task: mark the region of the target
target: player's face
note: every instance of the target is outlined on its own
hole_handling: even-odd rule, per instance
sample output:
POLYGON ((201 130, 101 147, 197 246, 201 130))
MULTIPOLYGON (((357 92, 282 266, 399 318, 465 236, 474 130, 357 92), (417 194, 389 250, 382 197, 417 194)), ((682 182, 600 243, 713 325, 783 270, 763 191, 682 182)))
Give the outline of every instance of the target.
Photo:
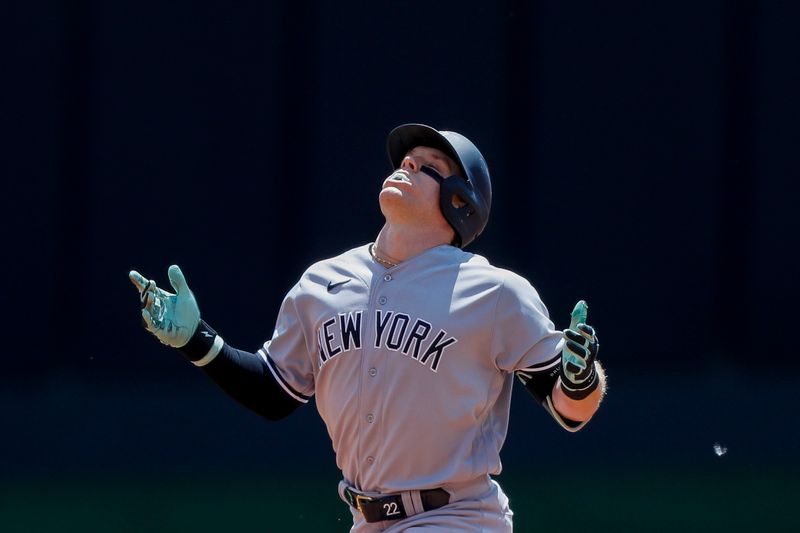
POLYGON ((418 146, 409 151, 401 163, 400 167, 384 180, 379 199, 382 211, 387 220, 402 223, 413 223, 434 224, 444 227, 450 228, 441 212, 439 205, 439 184, 432 178, 420 170, 422 166, 431 167, 445 178, 458 174, 458 164, 440 150, 434 148, 418 146))

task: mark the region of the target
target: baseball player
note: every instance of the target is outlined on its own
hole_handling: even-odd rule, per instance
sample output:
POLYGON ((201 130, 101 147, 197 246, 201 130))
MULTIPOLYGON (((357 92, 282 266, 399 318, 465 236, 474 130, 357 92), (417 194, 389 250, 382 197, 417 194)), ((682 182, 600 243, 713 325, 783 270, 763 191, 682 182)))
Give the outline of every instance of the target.
POLYGON ((163 343, 177 348, 233 398, 270 420, 282 419, 315 396, 317 408, 326 425, 343 476, 338 492, 353 514, 352 532, 511 532, 513 516, 501 487, 490 477, 501 473, 499 453, 506 435, 514 374, 557 423, 570 432, 580 430, 596 411, 605 391, 605 375, 597 359, 598 342, 593 328, 586 324, 587 305, 578 301, 567 331, 556 330, 537 291, 520 275, 492 266, 486 259, 463 249, 483 231, 489 217, 492 193, 488 166, 476 146, 461 134, 408 123, 393 129, 387 140, 393 171, 382 183, 378 201, 386 222, 373 242, 311 265, 284 298, 272 336, 254 354, 234 348, 202 319, 197 302, 178 266, 170 266, 168 276, 175 293, 166 292, 133 270, 129 277, 139 291, 145 328, 163 343))

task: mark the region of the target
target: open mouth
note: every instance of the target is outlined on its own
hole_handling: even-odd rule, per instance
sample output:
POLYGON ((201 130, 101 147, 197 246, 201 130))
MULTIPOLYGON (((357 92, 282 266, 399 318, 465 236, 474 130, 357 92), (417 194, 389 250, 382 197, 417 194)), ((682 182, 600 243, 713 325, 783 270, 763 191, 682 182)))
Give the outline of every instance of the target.
POLYGON ((404 182, 410 184, 411 182, 406 172, 398 170, 389 176, 388 181, 404 182))

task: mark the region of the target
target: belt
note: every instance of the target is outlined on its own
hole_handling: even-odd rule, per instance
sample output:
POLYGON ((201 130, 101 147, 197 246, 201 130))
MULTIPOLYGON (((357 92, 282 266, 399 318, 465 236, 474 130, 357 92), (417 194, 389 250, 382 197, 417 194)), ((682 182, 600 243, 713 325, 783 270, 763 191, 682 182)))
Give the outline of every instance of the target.
MULTIPOLYGON (((366 496, 346 487, 343 491, 347 502, 361 512, 367 522, 371 523, 389 520, 399 520, 418 513, 408 513, 403 503, 402 494, 392 494, 376 497, 366 496)), ((449 503, 450 495, 446 490, 439 488, 419 491, 420 498, 425 512, 442 507, 449 503)))

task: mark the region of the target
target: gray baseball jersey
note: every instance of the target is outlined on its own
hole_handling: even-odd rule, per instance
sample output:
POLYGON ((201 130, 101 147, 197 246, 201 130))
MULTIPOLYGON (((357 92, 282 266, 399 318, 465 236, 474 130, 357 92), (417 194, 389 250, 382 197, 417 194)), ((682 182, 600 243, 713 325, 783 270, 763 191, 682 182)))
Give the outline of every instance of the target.
POLYGON ((523 277, 493 266, 484 258, 447 245, 436 246, 388 270, 372 259, 368 244, 312 265, 285 297, 272 338, 258 352, 287 393, 303 403, 315 394, 317 407, 327 427, 344 480, 360 490, 387 493, 430 488, 472 480, 501 472, 499 452, 506 437, 514 370, 541 371, 559 363, 563 333, 556 331, 536 290, 523 277))

